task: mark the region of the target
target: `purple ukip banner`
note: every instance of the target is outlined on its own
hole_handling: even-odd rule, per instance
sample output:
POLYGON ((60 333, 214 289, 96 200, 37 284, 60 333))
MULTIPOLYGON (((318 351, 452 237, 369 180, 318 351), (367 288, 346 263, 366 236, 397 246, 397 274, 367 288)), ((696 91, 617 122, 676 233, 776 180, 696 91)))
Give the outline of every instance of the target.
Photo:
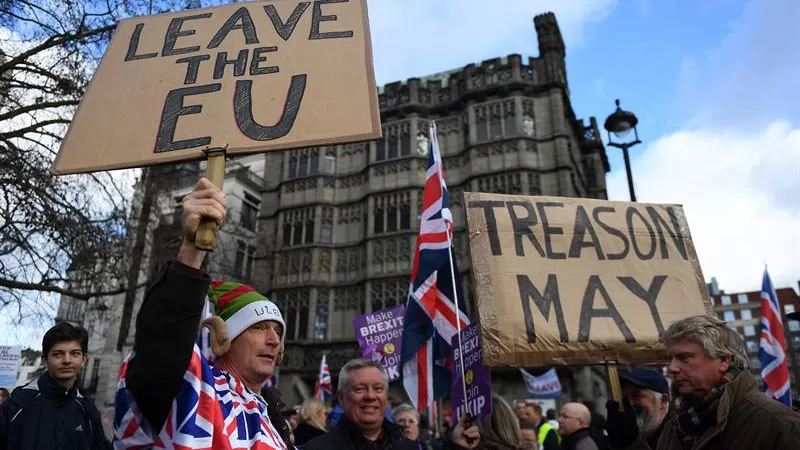
POLYGON ((362 352, 362 357, 369 360, 377 360, 382 364, 389 382, 394 381, 400 378, 400 366, 403 323, 405 312, 405 305, 400 304, 394 307, 383 309, 355 317, 353 321, 357 340, 362 352))
POLYGON ((461 341, 463 353, 464 375, 466 382, 466 401, 464 397, 462 382, 461 359, 459 355, 458 335, 454 335, 452 339, 453 357, 454 366, 451 390, 453 423, 458 423, 458 417, 468 412, 475 418, 487 415, 492 411, 491 375, 489 368, 483 364, 480 343, 480 336, 477 324, 473 324, 461 329, 461 341))

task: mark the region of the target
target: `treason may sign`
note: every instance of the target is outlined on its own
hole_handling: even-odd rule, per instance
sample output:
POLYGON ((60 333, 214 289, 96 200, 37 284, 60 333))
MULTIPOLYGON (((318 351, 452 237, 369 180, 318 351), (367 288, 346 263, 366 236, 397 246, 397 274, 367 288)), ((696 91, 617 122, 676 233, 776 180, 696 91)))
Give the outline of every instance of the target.
POLYGON ((588 199, 516 196, 476 193, 465 193, 473 275, 484 359, 488 366, 503 365, 522 367, 562 364, 588 364, 614 361, 625 364, 652 363, 662 361, 666 355, 658 340, 668 325, 687 316, 707 313, 707 291, 683 211, 680 206, 614 202, 588 199))
POLYGON ((316 145, 371 140, 381 136, 366 0, 275 1, 243 3, 128 19, 120 23, 74 117, 53 167, 53 173, 62 174, 142 166, 202 158, 204 147, 226 147, 229 155, 243 154, 316 145))

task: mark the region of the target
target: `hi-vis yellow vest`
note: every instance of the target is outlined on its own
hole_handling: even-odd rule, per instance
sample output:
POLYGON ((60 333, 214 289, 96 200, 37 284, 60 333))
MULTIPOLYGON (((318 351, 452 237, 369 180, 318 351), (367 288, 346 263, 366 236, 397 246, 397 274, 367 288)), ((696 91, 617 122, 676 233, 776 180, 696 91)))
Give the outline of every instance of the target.
MULTIPOLYGON (((549 432, 555 428, 549 423, 545 421, 539 428, 538 433, 538 440, 541 446, 543 445, 546 438, 549 432)), ((557 439, 560 444, 561 438, 560 433, 556 432, 557 439)))

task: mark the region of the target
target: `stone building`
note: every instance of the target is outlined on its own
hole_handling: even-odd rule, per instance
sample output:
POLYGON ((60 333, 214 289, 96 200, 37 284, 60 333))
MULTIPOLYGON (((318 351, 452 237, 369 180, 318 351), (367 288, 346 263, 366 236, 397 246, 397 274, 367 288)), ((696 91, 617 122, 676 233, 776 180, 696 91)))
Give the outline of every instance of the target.
MULTIPOLYGON (((720 292, 712 294, 713 312, 731 328, 735 329, 744 338, 748 355, 750 359, 750 368, 763 390, 765 386, 761 374, 761 365, 759 359, 759 348, 761 336, 761 291, 752 291, 751 292, 735 293, 720 292)), ((788 319, 786 315, 800 310, 800 296, 792 287, 776 288, 776 293, 780 307, 780 316, 784 329, 785 342, 787 346, 786 355, 789 366, 792 387, 795 392, 799 392, 798 387, 800 380, 800 322, 788 319)))
MULTIPOLYGON (((261 245, 256 260, 256 287, 279 303, 287 322, 286 360, 280 370, 280 388, 286 402, 295 403, 309 396, 323 353, 335 378, 345 360, 358 356, 352 321, 356 315, 406 302, 427 162, 427 134, 431 119, 436 121, 456 228, 454 244, 467 302, 471 306, 470 265, 464 234, 465 224, 462 193, 469 191, 575 197, 606 198, 605 174, 610 169, 595 117, 586 122, 577 118, 569 100, 564 43, 554 15, 550 12, 534 18, 540 56, 528 58, 512 55, 429 76, 388 84, 380 89, 379 100, 384 137, 379 141, 300 149, 266 155, 264 184, 259 229, 261 245)), ((601 399, 605 394, 605 383, 592 368, 575 371, 564 368, 559 371, 566 390, 583 399, 601 399)), ((510 397, 526 396, 518 371, 495 372, 499 392, 510 397)), ((393 386, 392 393, 400 397, 400 386, 393 386)))

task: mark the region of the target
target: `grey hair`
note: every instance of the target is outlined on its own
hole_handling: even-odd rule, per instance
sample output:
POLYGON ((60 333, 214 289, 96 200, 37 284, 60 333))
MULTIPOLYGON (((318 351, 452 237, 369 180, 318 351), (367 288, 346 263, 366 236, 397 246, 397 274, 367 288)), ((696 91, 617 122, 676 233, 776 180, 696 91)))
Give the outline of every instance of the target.
POLYGON ((685 318, 670 325, 662 337, 662 343, 667 343, 682 340, 694 342, 701 346, 709 357, 719 359, 727 356, 731 356, 731 365, 740 371, 749 370, 750 365, 745 346, 744 340, 740 334, 727 326, 725 322, 715 317, 708 315, 697 315, 685 318))
POLYGON ((388 381, 385 374, 383 366, 378 361, 374 361, 357 358, 349 361, 341 368, 339 375, 337 389, 340 392, 345 392, 347 388, 348 376, 351 371, 367 368, 375 368, 379 370, 388 387, 388 381))
POLYGON ((392 410, 392 416, 396 418, 399 415, 405 413, 413 413, 418 423, 420 420, 420 416, 418 411, 412 406, 404 403, 399 405, 392 410))
POLYGON ((652 393, 657 406, 658 405, 662 403, 662 401, 663 397, 667 397, 668 400, 669 398, 668 394, 664 394, 659 392, 656 392, 651 390, 652 393))

